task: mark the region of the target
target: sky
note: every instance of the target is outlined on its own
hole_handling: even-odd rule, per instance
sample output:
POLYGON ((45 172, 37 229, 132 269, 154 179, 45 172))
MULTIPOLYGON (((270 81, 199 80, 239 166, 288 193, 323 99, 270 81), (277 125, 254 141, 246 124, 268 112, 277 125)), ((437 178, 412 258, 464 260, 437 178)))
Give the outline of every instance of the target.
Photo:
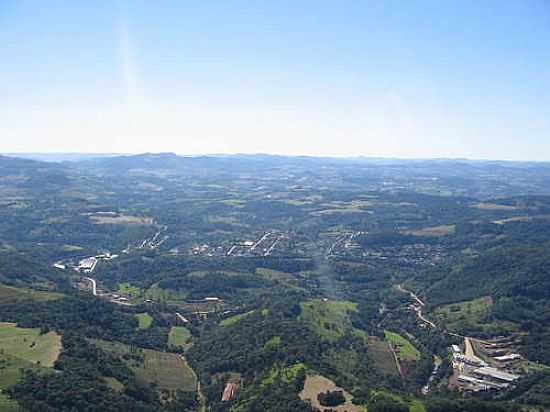
POLYGON ((182 154, 227 153, 264 153, 302 155, 396 157, 407 158, 464 157, 477 159, 550 160, 550 0, 404 0, 350 1, 346 0, 206 1, 171 0, 95 1, 0 0, 0 152, 97 152, 114 153, 171 152, 182 154))

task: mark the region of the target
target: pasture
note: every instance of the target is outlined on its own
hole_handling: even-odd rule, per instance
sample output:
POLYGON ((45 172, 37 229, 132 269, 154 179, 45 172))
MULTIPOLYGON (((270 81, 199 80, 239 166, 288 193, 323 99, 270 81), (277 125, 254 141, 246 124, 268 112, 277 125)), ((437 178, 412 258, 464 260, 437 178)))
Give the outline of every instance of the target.
POLYGON ((191 337, 190 331, 186 328, 182 326, 173 326, 170 331, 168 339, 168 346, 176 348, 184 348, 188 342, 191 337))
POLYGON ((10 286, 0 284, 0 299, 2 302, 31 300, 36 301, 50 301, 59 299, 63 297, 64 295, 60 293, 53 292, 39 291, 31 289, 23 288, 18 288, 10 286))
POLYGON ((341 301, 316 299, 300 303, 301 309, 300 319, 309 324, 313 331, 319 335, 328 339, 334 340, 344 335, 345 331, 352 328, 349 312, 357 312, 357 304, 347 301, 341 301))
POLYGON ((61 350, 61 336, 52 331, 41 335, 39 328, 20 328, 11 323, 0 323, 0 349, 5 354, 17 358, 46 367, 52 367, 61 350))
POLYGON ((321 406, 317 398, 319 394, 328 391, 342 391, 346 400, 344 404, 330 408, 332 410, 338 412, 363 412, 365 408, 361 406, 352 404, 353 396, 342 388, 338 387, 332 380, 320 375, 315 375, 313 376, 308 376, 305 381, 304 388, 299 395, 302 400, 309 400, 312 406, 320 410, 324 410, 326 407, 321 406))
POLYGON ((420 352, 406 339, 400 335, 396 333, 384 330, 385 338, 394 348, 400 361, 416 361, 420 359, 420 352))
POLYGON ((149 314, 145 312, 146 313, 140 313, 135 315, 138 321, 138 329, 144 330, 149 328, 152 325, 153 319, 149 314))

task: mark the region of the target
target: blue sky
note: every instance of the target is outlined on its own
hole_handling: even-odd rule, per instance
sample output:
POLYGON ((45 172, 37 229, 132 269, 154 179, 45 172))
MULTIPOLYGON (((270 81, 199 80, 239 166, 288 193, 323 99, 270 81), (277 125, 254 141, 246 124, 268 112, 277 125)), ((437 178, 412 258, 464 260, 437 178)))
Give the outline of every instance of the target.
POLYGON ((459 157, 528 160, 550 160, 550 3, 546 0, 376 1, 97 1, 92 2, 0 0, 0 151, 105 152, 171 151, 184 154, 225 152, 412 157, 459 157))

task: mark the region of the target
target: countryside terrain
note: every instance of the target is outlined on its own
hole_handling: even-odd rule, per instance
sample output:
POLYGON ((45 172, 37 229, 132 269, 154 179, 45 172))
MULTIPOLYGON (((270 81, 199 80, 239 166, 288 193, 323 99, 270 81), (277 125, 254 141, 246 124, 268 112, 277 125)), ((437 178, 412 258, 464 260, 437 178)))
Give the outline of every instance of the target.
POLYGON ((550 411, 550 164, 451 160, 342 159, 253 155, 183 157, 166 153, 104 157, 82 156, 70 162, 0 156, 0 411, 346 411, 350 412, 407 411, 550 411))

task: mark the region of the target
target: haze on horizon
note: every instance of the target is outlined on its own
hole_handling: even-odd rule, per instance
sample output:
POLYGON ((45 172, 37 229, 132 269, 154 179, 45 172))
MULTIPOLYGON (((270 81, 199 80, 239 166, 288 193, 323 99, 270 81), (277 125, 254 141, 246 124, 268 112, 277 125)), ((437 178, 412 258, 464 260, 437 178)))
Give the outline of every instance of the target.
POLYGON ((182 154, 221 153, 256 153, 417 158, 436 157, 517 160, 550 160, 550 2, 542 0, 516 2, 488 1, 352 1, 248 2, 112 1, 82 2, 3 0, 0 5, 0 152, 78 152, 111 153, 171 152, 182 154))

